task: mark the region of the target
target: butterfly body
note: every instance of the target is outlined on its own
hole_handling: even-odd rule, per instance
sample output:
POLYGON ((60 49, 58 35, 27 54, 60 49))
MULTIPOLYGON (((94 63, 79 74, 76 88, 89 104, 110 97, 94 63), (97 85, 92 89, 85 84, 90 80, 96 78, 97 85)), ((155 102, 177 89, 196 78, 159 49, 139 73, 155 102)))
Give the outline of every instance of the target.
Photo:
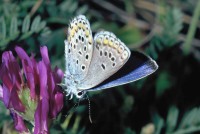
POLYGON ((103 86, 98 86, 114 74, 119 71, 129 59, 131 53, 128 47, 119 39, 112 33, 107 31, 102 31, 97 33, 93 38, 89 23, 85 16, 79 15, 72 20, 69 26, 68 31, 68 38, 65 42, 65 55, 66 63, 65 80, 65 84, 67 95, 70 95, 70 99, 74 95, 78 98, 82 98, 82 97, 86 91, 91 91, 104 89, 115 86, 120 85, 131 82, 146 76, 154 72, 158 67, 156 63, 151 58, 146 58, 143 65, 143 58, 141 61, 141 65, 137 71, 130 71, 129 74, 125 74, 124 78, 118 78, 112 82, 108 82, 103 86))

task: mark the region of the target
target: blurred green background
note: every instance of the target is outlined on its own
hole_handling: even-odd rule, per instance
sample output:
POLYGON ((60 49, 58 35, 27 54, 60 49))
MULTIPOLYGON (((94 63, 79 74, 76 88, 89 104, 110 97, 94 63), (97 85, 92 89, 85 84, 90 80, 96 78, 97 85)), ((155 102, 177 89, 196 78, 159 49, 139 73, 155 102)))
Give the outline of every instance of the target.
MULTIPOLYGON (((0 0, 0 53, 9 50, 13 51, 16 45, 20 46, 26 50, 29 54, 33 52, 36 58, 40 59, 39 47, 45 44, 48 48, 52 66, 58 66, 64 70, 64 41, 67 37, 67 28, 69 23, 72 18, 80 14, 85 14, 91 24, 91 28, 94 34, 100 30, 105 29, 114 33, 132 50, 139 50, 144 52, 157 61, 159 68, 155 73, 143 79, 133 83, 107 90, 89 93, 89 97, 91 102, 91 113, 93 124, 90 123, 88 117, 88 100, 81 101, 79 106, 67 116, 65 116, 75 104, 77 100, 66 100, 64 109, 54 121, 50 128, 50 133, 63 134, 67 133, 78 134, 83 134, 87 133, 98 134, 133 134, 137 133, 146 134, 158 134, 162 133, 175 134, 181 134, 196 133, 200 132, 200 111, 199 107, 200 103, 199 83, 200 79, 200 23, 199 19, 200 13, 200 0, 79 0, 40 0, 36 1, 32 0, 0 0)), ((1 101, 0 104, 0 133, 6 134, 17 133, 13 128, 13 121, 1 101)))

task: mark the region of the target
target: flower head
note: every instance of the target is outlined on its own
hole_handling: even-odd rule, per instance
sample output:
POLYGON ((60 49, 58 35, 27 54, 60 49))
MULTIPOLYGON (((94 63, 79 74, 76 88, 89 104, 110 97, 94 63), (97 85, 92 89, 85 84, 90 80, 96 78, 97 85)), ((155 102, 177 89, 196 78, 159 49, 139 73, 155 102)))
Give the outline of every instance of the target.
POLYGON ((61 83, 63 76, 63 71, 56 67, 53 71, 51 68, 48 53, 47 47, 40 47, 41 57, 42 55, 42 60, 38 62, 32 57, 34 56, 29 57, 23 49, 19 47, 16 47, 15 50, 20 59, 22 66, 22 70, 16 59, 13 55, 11 51, 7 51, 3 53, 2 58, 2 63, 0 69, 0 78, 2 82, 2 87, 0 84, 0 100, 3 101, 5 106, 12 112, 13 118, 15 122, 15 128, 20 132, 29 132, 25 125, 24 120, 31 122, 34 126, 34 133, 48 133, 48 124, 50 120, 56 117, 61 110, 63 106, 63 94, 59 90, 59 86, 56 84, 61 83))

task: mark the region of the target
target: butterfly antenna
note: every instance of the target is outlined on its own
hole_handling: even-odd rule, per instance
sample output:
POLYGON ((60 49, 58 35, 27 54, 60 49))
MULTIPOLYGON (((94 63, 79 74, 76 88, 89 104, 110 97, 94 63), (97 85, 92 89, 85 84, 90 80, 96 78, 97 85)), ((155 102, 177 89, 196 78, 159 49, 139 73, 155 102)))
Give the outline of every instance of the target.
POLYGON ((90 102, 88 95, 86 93, 86 95, 88 102, 88 106, 89 118, 90 122, 92 123, 91 113, 90 102))

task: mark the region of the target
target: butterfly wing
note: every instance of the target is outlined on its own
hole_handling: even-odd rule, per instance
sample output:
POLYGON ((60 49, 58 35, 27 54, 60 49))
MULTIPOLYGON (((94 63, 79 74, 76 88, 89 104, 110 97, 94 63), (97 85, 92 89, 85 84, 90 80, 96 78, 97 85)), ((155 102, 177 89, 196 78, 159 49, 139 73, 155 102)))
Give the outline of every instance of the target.
POLYGON ((65 49, 66 69, 66 75, 70 75, 73 76, 73 79, 78 82, 79 81, 85 77, 88 71, 89 65, 92 57, 93 49, 93 41, 92 34, 89 23, 85 16, 81 15, 80 15, 76 17, 71 21, 71 22, 68 29, 68 38, 69 39, 65 40, 65 49))
POLYGON ((154 72, 158 69, 158 66, 155 61, 150 58, 151 57, 146 56, 140 52, 134 51, 133 50, 132 55, 128 61, 118 72, 102 83, 95 87, 91 89, 89 89, 89 91, 93 91, 105 89, 121 85, 128 83, 133 82, 140 79, 145 77, 153 73, 154 72))
POLYGON ((103 31, 98 33, 97 33, 94 38, 94 47, 93 54, 89 68, 88 72, 85 78, 82 80, 78 86, 78 87, 80 90, 84 90, 89 89, 97 85, 103 81, 108 78, 120 69, 126 62, 130 56, 130 51, 113 33, 105 31, 103 31))

